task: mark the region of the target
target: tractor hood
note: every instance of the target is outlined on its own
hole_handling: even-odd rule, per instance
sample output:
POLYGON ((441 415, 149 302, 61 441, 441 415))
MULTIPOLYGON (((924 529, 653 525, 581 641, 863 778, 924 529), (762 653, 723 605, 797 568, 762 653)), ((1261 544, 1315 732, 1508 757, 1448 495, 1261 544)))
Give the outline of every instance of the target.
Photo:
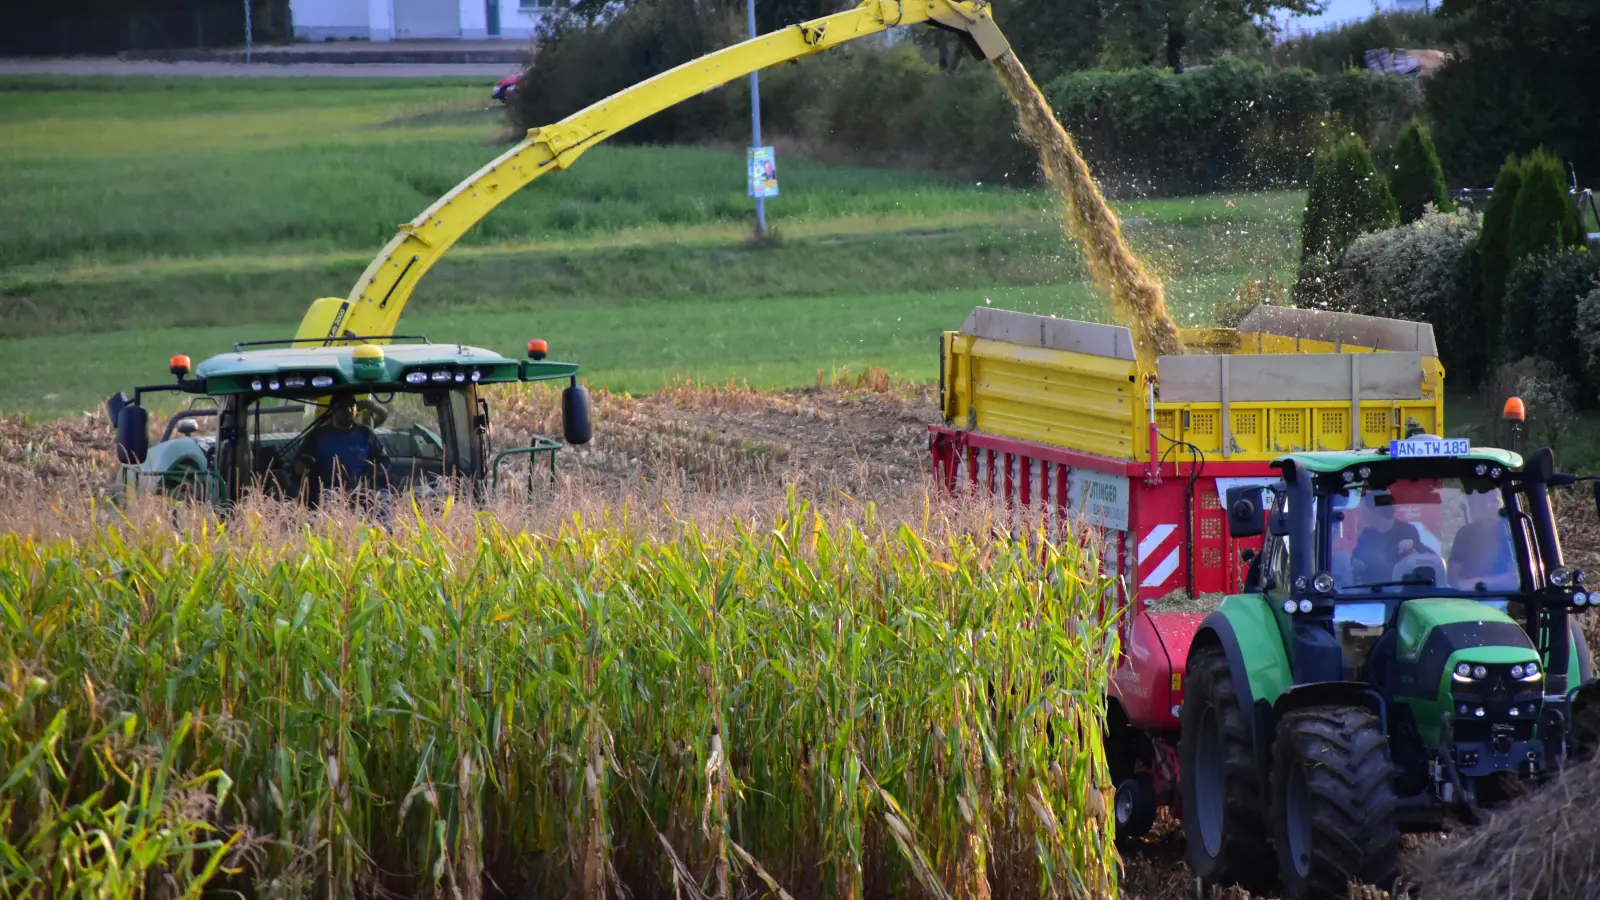
POLYGON ((1537 658, 1537 652, 1524 630, 1514 619, 1486 603, 1473 600, 1441 599, 1412 599, 1401 604, 1396 622, 1398 657, 1404 662, 1418 662, 1425 656, 1443 653, 1440 662, 1458 652, 1467 651, 1474 661, 1495 662, 1519 662, 1537 658))
MULTIPOLYGON (((1453 694, 1452 677, 1458 666, 1469 664, 1469 677, 1474 670, 1492 674, 1492 680, 1501 680, 1514 668, 1537 662, 1541 656, 1518 622, 1484 602, 1458 599, 1418 599, 1402 602, 1397 618, 1395 684, 1397 694, 1436 702, 1453 694)), ((1426 732, 1432 733, 1434 715, 1430 712, 1422 724, 1426 732)))

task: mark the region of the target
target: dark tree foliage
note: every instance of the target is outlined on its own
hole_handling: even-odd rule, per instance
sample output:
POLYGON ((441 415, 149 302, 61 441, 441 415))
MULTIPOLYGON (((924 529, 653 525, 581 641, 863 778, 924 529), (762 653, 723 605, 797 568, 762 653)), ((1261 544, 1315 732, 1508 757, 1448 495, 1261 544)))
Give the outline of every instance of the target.
POLYGON ((1301 257, 1299 277, 1295 286, 1295 298, 1298 305, 1320 302, 1328 285, 1328 277, 1348 247, 1361 235, 1395 226, 1399 220, 1386 181, 1377 173, 1368 145, 1357 135, 1347 135, 1318 152, 1302 223, 1301 257))
POLYGON ((1487 358, 1493 361, 1502 357, 1504 346, 1499 329, 1491 325, 1503 320, 1503 298, 1509 269, 1507 248, 1511 230, 1511 221, 1522 182, 1522 162, 1514 157, 1507 157, 1494 183, 1489 203, 1482 220, 1479 243, 1481 321, 1488 324, 1484 338, 1487 358))
POLYGON ((1438 211, 1447 211, 1451 208, 1444 175, 1427 127, 1414 118, 1401 133, 1394 150, 1394 167, 1390 179, 1390 186, 1402 224, 1412 222, 1422 217, 1427 204, 1432 203, 1438 211))
POLYGON ((1600 118, 1591 92, 1600 80, 1600 3, 1594 0, 1443 0, 1440 14, 1450 26, 1455 58, 1429 77, 1427 93, 1429 116, 1444 168, 1465 185, 1482 186, 1508 154, 1526 154, 1540 146, 1575 165, 1581 179, 1600 178, 1600 118))
POLYGON ((1261 45, 1269 35, 1254 23, 1277 11, 1312 13, 1322 12, 1322 0, 1124 0, 1106 4, 1106 34, 1102 62, 1109 65, 1159 65, 1180 73, 1197 56, 1208 57, 1223 49, 1240 50, 1261 45))
MULTIPOLYGON (((700 56, 742 40, 747 29, 740 6, 731 0, 640 0, 613 14, 602 15, 597 3, 578 3, 544 23, 538 51, 510 111, 518 128, 540 127, 557 121, 601 99, 700 56)), ((722 128, 729 119, 726 99, 714 91, 669 108, 628 128, 621 137, 634 142, 657 143, 699 139, 722 128)))
POLYGON ((1566 175, 1560 161, 1540 149, 1523 162, 1521 184, 1511 216, 1506 248, 1508 264, 1514 265, 1523 258, 1566 247, 1581 246, 1583 237, 1575 205, 1569 192, 1566 175))
POLYGON ((1579 376, 1583 372, 1582 349, 1577 331, 1579 303, 1599 285, 1600 257, 1581 249, 1563 247, 1528 256, 1515 263, 1508 278, 1504 306, 1503 329, 1506 337, 1501 359, 1509 361, 1533 355, 1549 360, 1564 372, 1579 376))
POLYGON ((1375 14, 1366 19, 1288 39, 1276 45, 1271 52, 1274 65, 1301 67, 1323 74, 1331 75, 1364 65, 1364 55, 1368 50, 1397 48, 1412 49, 1449 49, 1445 31, 1447 24, 1440 16, 1426 12, 1387 12, 1375 14))

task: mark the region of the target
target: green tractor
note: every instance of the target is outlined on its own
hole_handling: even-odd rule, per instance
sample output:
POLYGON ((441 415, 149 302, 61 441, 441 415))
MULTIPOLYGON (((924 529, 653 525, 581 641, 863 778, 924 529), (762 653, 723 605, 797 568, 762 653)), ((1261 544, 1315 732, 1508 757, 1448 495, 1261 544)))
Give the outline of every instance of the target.
POLYGON ((530 457, 530 473, 543 456, 553 476, 558 440, 534 434, 529 445, 492 452, 486 386, 567 379, 562 399, 564 439, 569 445, 588 443, 592 430, 588 391, 576 382, 577 364, 548 360, 545 341, 530 341, 528 359, 516 360, 482 348, 429 342, 424 336, 347 337, 339 347, 298 340, 245 342, 192 368, 185 355, 171 358, 172 382, 135 388, 132 398, 122 391, 106 402, 114 426, 122 492, 153 493, 228 507, 251 491, 318 502, 329 484, 353 491, 368 489, 380 496, 461 491, 482 499, 498 482, 500 464, 514 456, 530 457), (168 419, 153 446, 145 396, 158 393, 186 394, 191 401, 168 419))
POLYGON ((1281 481, 1228 488, 1224 498, 1232 538, 1265 536, 1260 554, 1243 550, 1248 567, 1242 592, 1227 597, 1201 624, 1187 656, 1179 749, 1181 810, 1190 866, 1203 883, 1271 890, 1275 880, 1290 898, 1345 898, 1350 880, 1389 888, 1396 881, 1401 833, 1438 830, 1449 821, 1478 821, 1525 787, 1548 777, 1592 746, 1592 657, 1573 616, 1600 603, 1581 573, 1564 566, 1550 501, 1550 488, 1594 479, 1556 473, 1549 449, 1520 454, 1422 434, 1370 451, 1290 453, 1273 461, 1281 481))

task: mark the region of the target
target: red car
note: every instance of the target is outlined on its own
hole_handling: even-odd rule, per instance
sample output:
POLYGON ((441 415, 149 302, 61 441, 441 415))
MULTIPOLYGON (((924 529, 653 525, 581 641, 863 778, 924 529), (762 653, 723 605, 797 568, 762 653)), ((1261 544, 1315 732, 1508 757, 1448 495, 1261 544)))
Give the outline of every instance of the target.
POLYGON ((497 100, 503 103, 508 102, 520 83, 523 76, 523 72, 517 72, 501 79, 496 85, 492 94, 492 99, 497 100))

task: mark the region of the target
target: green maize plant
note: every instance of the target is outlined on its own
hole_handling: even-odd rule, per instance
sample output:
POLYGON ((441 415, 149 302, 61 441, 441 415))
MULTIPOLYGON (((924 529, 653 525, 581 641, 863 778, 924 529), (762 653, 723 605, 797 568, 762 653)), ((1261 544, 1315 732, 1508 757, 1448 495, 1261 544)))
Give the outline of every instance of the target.
POLYGON ((253 531, 248 515, 155 528, 108 520, 71 536, 0 534, 0 894, 9 897, 174 897, 235 891, 247 897, 629 897, 642 898, 1115 897, 1118 870, 1101 733, 1104 698, 1117 649, 1107 581, 1092 546, 1067 534, 963 527, 924 512, 921 523, 833 517, 791 496, 766 518, 699 524, 669 514, 655 530, 576 514, 528 532, 480 511, 414 512, 380 527, 319 519, 273 533, 253 531))

